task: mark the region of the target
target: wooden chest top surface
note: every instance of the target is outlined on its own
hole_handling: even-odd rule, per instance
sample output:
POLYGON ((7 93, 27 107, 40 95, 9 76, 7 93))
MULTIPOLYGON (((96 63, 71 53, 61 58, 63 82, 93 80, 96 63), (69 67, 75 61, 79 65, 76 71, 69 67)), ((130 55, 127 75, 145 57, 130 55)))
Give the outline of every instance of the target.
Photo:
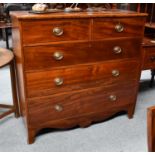
POLYGON ((108 17, 132 17, 136 16, 143 17, 148 15, 145 13, 139 13, 131 11, 119 10, 106 10, 108 11, 92 12, 79 12, 67 13, 63 12, 59 13, 54 13, 40 14, 36 14, 30 13, 27 11, 17 11, 11 12, 11 16, 13 16, 19 19, 40 19, 57 18, 62 18, 60 19, 65 18, 91 18, 108 17))

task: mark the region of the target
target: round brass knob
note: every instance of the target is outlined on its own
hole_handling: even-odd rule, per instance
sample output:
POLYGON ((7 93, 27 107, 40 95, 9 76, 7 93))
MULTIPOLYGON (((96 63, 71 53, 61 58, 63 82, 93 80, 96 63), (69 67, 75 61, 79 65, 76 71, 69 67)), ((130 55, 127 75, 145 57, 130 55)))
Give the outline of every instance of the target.
POLYGON ((55 110, 59 112, 61 112, 63 109, 64 108, 60 105, 58 104, 57 103, 54 107, 55 110))
POLYGON ((53 56, 55 60, 62 60, 63 58, 63 53, 61 52, 56 51, 58 52, 54 52, 53 56))
POLYGON ((115 30, 118 32, 123 32, 124 30, 124 29, 123 25, 119 23, 119 25, 118 23, 115 27, 115 30))
POLYGON ((113 49, 113 50, 115 54, 119 54, 123 51, 122 50, 119 46, 115 46, 113 49))
POLYGON ((54 27, 56 28, 53 28, 53 34, 56 36, 61 36, 63 33, 63 29, 58 27, 54 27))
POLYGON ((63 78, 56 78, 55 77, 54 82, 57 86, 59 86, 63 84, 63 78))
POLYGON ((109 97, 110 101, 116 101, 117 99, 116 95, 110 95, 109 97))
POLYGON ((116 77, 120 75, 119 70, 112 70, 112 74, 115 78, 116 77))

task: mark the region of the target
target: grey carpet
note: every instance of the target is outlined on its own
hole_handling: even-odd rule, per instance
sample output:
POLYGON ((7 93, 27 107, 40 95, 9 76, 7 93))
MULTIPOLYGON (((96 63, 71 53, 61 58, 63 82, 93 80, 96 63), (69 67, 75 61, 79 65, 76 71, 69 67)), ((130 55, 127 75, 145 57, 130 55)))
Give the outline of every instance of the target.
MULTIPOLYGON (((21 118, 15 119, 13 115, 11 115, 1 120, 0 121, 0 151, 53 151, 58 152, 79 151, 111 151, 109 152, 118 151, 124 152, 137 151, 147 151, 147 141, 146 118, 146 111, 147 107, 155 104, 155 88, 149 88, 148 86, 149 84, 150 74, 149 70, 142 73, 140 85, 140 90, 138 95, 137 104, 135 112, 134 118, 129 120, 126 114, 118 116, 106 121, 92 125, 87 128, 77 128, 70 130, 59 131, 55 130, 41 135, 37 137, 35 143, 31 145, 27 145, 27 138, 26 131, 21 118)), ((9 104, 12 102, 9 75, 9 69, 10 68, 6 67, 0 70, 0 102, 3 103, 9 104)), ((4 43, 0 42, 1 47, 5 46, 4 43)))

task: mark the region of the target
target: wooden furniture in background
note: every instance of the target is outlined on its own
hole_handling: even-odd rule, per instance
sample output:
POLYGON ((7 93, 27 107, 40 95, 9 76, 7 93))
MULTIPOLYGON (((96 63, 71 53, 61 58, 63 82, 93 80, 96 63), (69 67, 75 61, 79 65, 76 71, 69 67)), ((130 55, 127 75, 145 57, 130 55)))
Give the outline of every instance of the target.
POLYGON ((143 61, 142 70, 146 70, 150 69, 151 71, 151 76, 150 87, 152 87, 154 82, 155 72, 155 4, 149 3, 150 4, 145 3, 147 4, 140 4, 141 8, 140 6, 140 11, 143 12, 148 13, 148 15, 145 25, 145 30, 143 44, 143 61))
POLYGON ((148 35, 148 36, 146 35, 143 40, 143 45, 142 43, 143 51, 143 59, 142 63, 143 62, 142 66, 142 70, 146 70, 150 69, 151 71, 151 76, 150 87, 152 87, 154 82, 155 70, 155 43, 151 42, 153 41, 152 37, 148 35))
POLYGON ((26 12, 11 12, 13 27, 13 50, 15 54, 17 71, 20 102, 20 108, 25 121, 27 125, 28 137, 28 143, 33 143, 37 132, 43 128, 71 128, 78 125, 84 127, 89 125, 94 122, 99 122, 121 111, 127 111, 129 119, 133 117, 136 101, 138 89, 141 70, 141 46, 143 35, 146 14, 118 11, 93 12, 89 13, 85 12, 75 13, 61 13, 37 15, 26 12))
POLYGON ((3 108, 8 109, 7 111, 1 114, 0 115, 0 119, 1 119, 8 115, 12 113, 15 113, 15 117, 19 117, 18 99, 17 97, 16 82, 15 78, 14 63, 14 56, 12 52, 6 49, 2 48, 0 48, 0 68, 1 68, 9 64, 10 66, 11 82, 12 88, 13 104, 14 105, 10 105, 0 104, 0 108, 3 108))
POLYGON ((151 152, 155 152, 155 106, 151 107, 150 106, 147 110, 147 128, 148 142, 148 151, 151 152))
POLYGON ((5 23, 0 23, 0 30, 1 28, 3 33, 4 31, 5 38, 4 39, 6 42, 6 48, 9 49, 10 48, 9 45, 9 39, 8 28, 9 30, 12 26, 12 24, 11 23, 7 23, 3 22, 5 23))

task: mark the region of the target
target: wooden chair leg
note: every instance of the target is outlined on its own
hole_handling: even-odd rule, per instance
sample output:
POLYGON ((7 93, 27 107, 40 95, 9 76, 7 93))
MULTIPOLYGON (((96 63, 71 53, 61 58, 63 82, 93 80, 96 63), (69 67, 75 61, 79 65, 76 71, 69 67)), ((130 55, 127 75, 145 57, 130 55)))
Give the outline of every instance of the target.
POLYGON ((147 137, 148 143, 148 151, 151 152, 155 152, 155 106, 153 107, 151 107, 147 109, 147 136, 148 138, 147 137))
POLYGON ((1 115, 0 113, 0 119, 1 119, 8 115, 12 113, 14 113, 15 110, 13 106, 11 105, 6 105, 0 104, 0 108, 4 108, 8 110, 7 111, 2 113, 1 115))
POLYGON ((150 87, 153 87, 155 74, 155 69, 154 69, 152 70, 151 71, 151 76, 150 87))
POLYGON ((15 61, 13 60, 10 64, 10 74, 11 78, 12 92, 13 103, 15 111, 15 117, 19 117, 20 115, 19 111, 19 107, 17 93, 17 85, 16 81, 15 66, 15 61))

